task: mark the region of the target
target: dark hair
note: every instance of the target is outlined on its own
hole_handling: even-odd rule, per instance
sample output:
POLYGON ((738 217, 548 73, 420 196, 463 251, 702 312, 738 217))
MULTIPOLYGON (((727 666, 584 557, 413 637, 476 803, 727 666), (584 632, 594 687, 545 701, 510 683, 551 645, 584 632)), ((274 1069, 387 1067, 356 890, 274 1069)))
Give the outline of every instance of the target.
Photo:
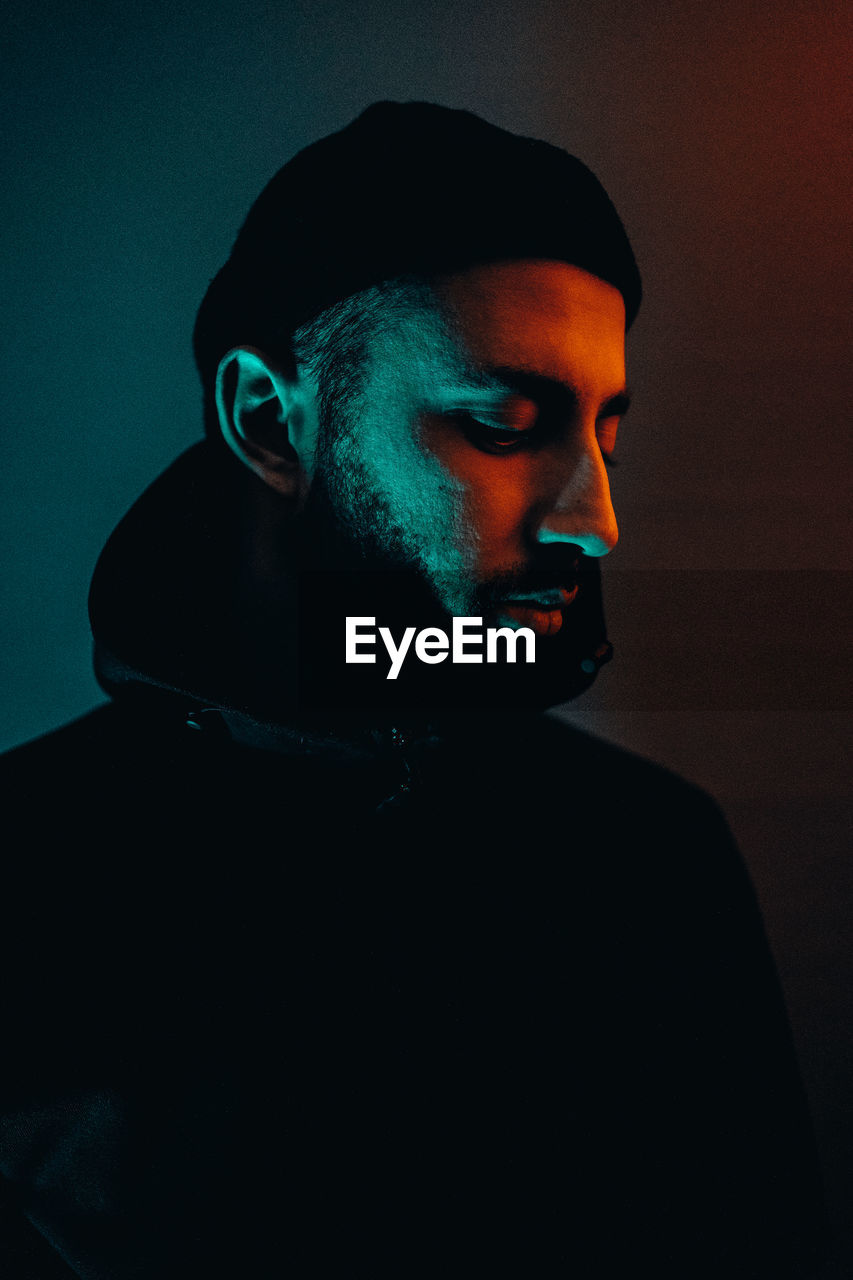
POLYGON ((433 301, 428 282, 412 275, 375 285, 340 300, 297 329, 291 340, 288 355, 294 366, 300 366, 311 376, 317 387, 320 422, 328 428, 333 427, 340 405, 355 400, 361 387, 367 351, 371 343, 395 317, 423 306, 431 306, 433 301))

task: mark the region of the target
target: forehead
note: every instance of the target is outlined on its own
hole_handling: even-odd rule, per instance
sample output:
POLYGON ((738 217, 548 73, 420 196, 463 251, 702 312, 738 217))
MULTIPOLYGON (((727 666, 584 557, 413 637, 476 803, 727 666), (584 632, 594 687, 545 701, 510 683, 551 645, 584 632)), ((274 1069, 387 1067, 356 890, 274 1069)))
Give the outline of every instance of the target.
POLYGON ((567 386, 576 398, 605 399, 624 388, 625 307, 620 291, 582 269, 551 260, 520 260, 481 265, 433 279, 429 288, 404 294, 404 303, 387 313, 369 343, 368 378, 371 400, 398 405, 407 400, 415 410, 433 399, 437 406, 460 392, 473 394, 495 388, 494 370, 510 370, 535 374, 567 386))
POLYGON ((592 390, 613 382, 615 390, 624 383, 625 305, 618 289, 578 267, 548 260, 521 260, 482 265, 439 278, 432 284, 440 311, 457 345, 476 370, 499 366, 527 369, 583 389, 587 382, 592 390))

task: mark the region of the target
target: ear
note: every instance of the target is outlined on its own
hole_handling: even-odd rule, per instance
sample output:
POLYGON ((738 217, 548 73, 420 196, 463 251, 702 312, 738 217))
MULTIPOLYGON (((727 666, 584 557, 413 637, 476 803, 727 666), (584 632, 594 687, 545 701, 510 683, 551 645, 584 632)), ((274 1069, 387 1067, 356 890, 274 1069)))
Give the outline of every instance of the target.
POLYGON ((222 435, 236 456, 267 485, 287 498, 297 498, 306 492, 311 473, 316 440, 316 414, 310 390, 299 377, 288 377, 262 352, 249 347, 232 349, 220 360, 216 381, 216 404, 222 435))

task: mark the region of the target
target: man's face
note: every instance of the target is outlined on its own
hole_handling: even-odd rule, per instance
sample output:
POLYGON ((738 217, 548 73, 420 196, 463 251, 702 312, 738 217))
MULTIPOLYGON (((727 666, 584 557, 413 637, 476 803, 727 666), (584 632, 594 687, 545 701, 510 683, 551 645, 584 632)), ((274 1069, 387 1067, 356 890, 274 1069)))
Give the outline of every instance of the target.
POLYGON ((617 289, 578 268, 559 262, 524 260, 478 266, 433 282, 434 304, 395 310, 369 344, 358 391, 336 409, 336 419, 322 435, 312 484, 321 489, 348 535, 377 564, 413 570, 446 614, 483 617, 486 625, 530 626, 539 636, 553 635, 570 622, 579 556, 604 556, 618 537, 606 470, 620 416, 626 409, 624 354, 625 309, 617 289))

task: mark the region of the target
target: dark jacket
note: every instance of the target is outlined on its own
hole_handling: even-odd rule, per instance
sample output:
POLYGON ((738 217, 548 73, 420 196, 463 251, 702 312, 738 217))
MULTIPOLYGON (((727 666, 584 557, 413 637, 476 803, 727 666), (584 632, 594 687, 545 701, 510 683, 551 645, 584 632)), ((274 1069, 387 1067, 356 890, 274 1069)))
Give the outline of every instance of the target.
POLYGON ((212 695, 216 658, 196 652, 211 631, 218 569, 188 573, 183 551, 207 549, 185 463, 176 504, 174 479, 152 490, 109 555, 110 577, 92 611, 106 618, 98 667, 114 698, 104 708, 5 757, 3 779, 12 832, 4 877, 4 1026, 0 1142, 7 1277, 129 1277, 518 1276, 800 1277, 815 1274, 820 1202, 811 1137, 782 1001, 752 890, 720 813, 706 795, 664 770, 542 715, 471 717, 442 732, 368 734, 358 750, 309 741, 212 695), (116 653, 124 625, 109 617, 109 600, 144 597, 153 659, 116 653), (160 596, 130 571, 170 545, 176 559, 160 596), (170 628, 176 676, 167 675, 170 628))

